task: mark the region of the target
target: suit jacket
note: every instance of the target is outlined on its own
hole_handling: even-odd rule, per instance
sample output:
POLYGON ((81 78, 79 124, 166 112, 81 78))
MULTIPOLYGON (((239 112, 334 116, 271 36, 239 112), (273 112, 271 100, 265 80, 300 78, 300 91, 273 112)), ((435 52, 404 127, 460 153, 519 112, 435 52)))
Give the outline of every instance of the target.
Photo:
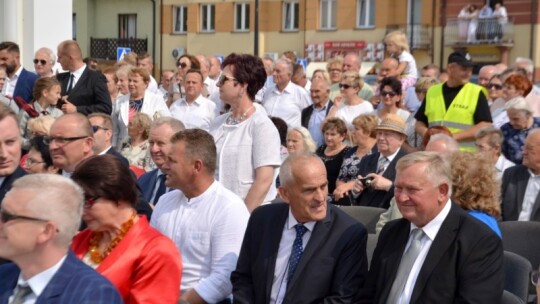
MULTIPOLYGON (((112 282, 122 296, 125 303, 176 303, 180 292, 179 289, 182 271, 180 256, 175 244, 168 238, 150 226, 145 217, 141 216, 138 222, 132 226, 125 236, 111 252, 99 265, 95 270, 112 282)), ((87 229, 78 234, 74 239, 71 247, 77 257, 82 258, 87 252, 94 233, 87 229)))
POLYGON ((125 166, 129 168, 130 165, 128 160, 120 153, 113 147, 111 146, 106 152, 106 154, 109 154, 114 156, 118 158, 125 166))
POLYGON ((144 197, 147 201, 152 203, 155 205, 159 199, 160 196, 164 194, 165 193, 157 193, 156 195, 155 202, 151 202, 152 195, 155 189, 158 177, 158 175, 159 169, 155 169, 153 170, 148 172, 144 174, 138 179, 137 183, 142 192, 142 193, 144 197))
MULTIPOLYGON (((56 76, 61 85, 61 96, 68 95, 68 100, 77 107, 77 112, 86 115, 97 112, 104 113, 110 115, 112 110, 112 102, 107 88, 105 75, 92 70, 86 67, 77 83, 72 89, 69 94, 66 94, 70 79, 70 72, 61 73, 56 76)), ((63 102, 59 101, 57 105, 59 108, 62 106, 63 102)))
MULTIPOLYGON (((308 128, 309 122, 309 121, 314 110, 314 105, 310 105, 302 110, 301 115, 301 125, 306 128, 308 128)), ((326 110, 326 115, 324 116, 327 116, 331 107, 333 106, 333 102, 331 101, 329 101, 328 106, 326 110)))
MULTIPOLYGON (((65 260, 59 269, 49 282, 46 287, 36 301, 36 304, 91 303, 123 303, 121 298, 115 287, 105 278, 76 258, 70 250, 65 260)), ((9 298, 13 293, 18 281, 20 270, 15 264, 8 264, 0 266, 0 304, 7 304, 9 298)))
MULTIPOLYGON (((443 222, 431 246, 418 275, 412 294, 410 303, 500 303, 504 286, 503 248, 501 239, 486 225, 470 216, 457 205, 452 204, 449 214, 443 222)), ((362 291, 361 303, 386 303, 406 245, 408 241, 410 230, 410 222, 405 219, 398 219, 388 223, 381 232, 373 256, 367 281, 362 291)))
POLYGON ((10 175, 5 177, 4 181, 3 182, 0 186, 0 206, 6 194, 11 188, 14 181, 23 176, 27 174, 19 165, 14 172, 10 175))
MULTIPOLYGON (((394 195, 394 187, 392 186, 389 191, 377 190, 370 187, 363 190, 356 199, 356 204, 363 206, 368 206, 388 209, 390 202, 394 195)), ((379 152, 364 156, 360 162, 358 174, 364 176, 370 173, 375 173, 377 169, 380 152, 379 152)), ((401 148, 394 159, 390 163, 387 167, 382 176, 394 182, 396 175, 395 167, 398 160, 402 157, 407 154, 403 148, 401 148)))
MULTIPOLYGON (((520 165, 516 165, 505 170, 503 174, 501 195, 502 201, 501 207, 502 211, 502 217, 503 221, 517 221, 522 210, 522 206, 530 174, 527 167, 520 165)), ((531 214, 530 221, 540 221, 540 197, 537 193, 536 198, 531 214)))
POLYGON ((22 97, 29 104, 33 99, 33 89, 35 82, 39 77, 37 74, 30 72, 23 68, 20 74, 18 79, 14 90, 13 97, 14 98, 18 96, 22 97))
MULTIPOLYGON (((285 294, 283 303, 354 303, 357 299, 359 288, 363 285, 367 270, 366 244, 367 238, 367 233, 363 225, 353 219, 333 205, 328 205, 326 218, 316 224, 285 294)), ((274 275, 276 260, 283 229, 289 214, 289 204, 275 203, 258 207, 250 217, 242 245, 236 270, 231 275, 234 303, 248 303, 253 304, 269 302, 274 275)))

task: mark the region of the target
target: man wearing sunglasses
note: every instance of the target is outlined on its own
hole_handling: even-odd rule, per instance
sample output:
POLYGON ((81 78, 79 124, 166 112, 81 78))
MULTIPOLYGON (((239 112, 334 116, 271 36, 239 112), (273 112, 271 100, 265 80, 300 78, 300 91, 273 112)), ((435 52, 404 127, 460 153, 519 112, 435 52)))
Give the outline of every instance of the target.
POLYGON ((16 43, 8 41, 0 42, 0 66, 4 67, 7 73, 7 80, 2 90, 2 95, 12 99, 19 97, 28 103, 32 100, 34 83, 39 77, 39 76, 23 68, 20 63, 20 51, 19 47, 16 43))
POLYGON ((87 116, 89 121, 90 121, 92 128, 94 140, 93 150, 95 155, 111 154, 119 159, 125 166, 129 167, 129 161, 112 146, 112 142, 113 130, 112 132, 113 125, 111 116, 101 113, 93 113, 87 116))
POLYGON ((67 178, 52 174, 35 174, 26 176, 15 182, 12 189, 7 195, 0 210, 0 257, 12 260, 13 263, 0 266, 0 303, 123 303, 119 293, 111 283, 76 257, 68 248, 79 227, 83 202, 83 193, 79 186, 67 178))
POLYGON ((424 135, 428 127, 435 126, 445 126, 449 128, 452 133, 454 138, 460 143, 460 150, 475 152, 475 144, 474 137, 477 131, 481 129, 492 125, 492 119, 487 99, 487 91, 484 87, 471 83, 470 80, 474 64, 469 54, 464 51, 455 51, 448 58, 447 72, 449 77, 447 81, 441 84, 434 85, 428 90, 424 101, 415 115, 416 123, 416 132, 422 136, 424 135))

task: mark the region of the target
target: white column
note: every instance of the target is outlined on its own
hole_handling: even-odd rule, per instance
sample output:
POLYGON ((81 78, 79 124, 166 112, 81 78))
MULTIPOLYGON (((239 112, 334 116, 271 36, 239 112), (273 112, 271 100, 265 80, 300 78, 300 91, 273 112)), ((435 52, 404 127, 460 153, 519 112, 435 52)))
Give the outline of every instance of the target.
POLYGON ((3 7, 1 16, 3 17, 3 26, 1 40, 4 41, 11 41, 18 42, 18 26, 20 23, 18 19, 19 14, 18 7, 18 2, 20 1, 14 0, 6 0, 2 1, 3 7))

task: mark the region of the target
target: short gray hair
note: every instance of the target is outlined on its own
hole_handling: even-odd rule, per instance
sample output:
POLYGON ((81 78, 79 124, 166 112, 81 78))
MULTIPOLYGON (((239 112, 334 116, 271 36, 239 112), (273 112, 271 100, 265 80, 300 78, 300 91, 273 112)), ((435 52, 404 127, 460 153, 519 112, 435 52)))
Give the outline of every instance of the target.
POLYGON ((179 120, 175 118, 171 117, 163 116, 165 117, 160 117, 154 120, 152 124, 151 129, 157 128, 158 127, 162 125, 166 125, 170 126, 174 133, 185 130, 185 126, 182 121, 179 120))
POLYGON ((279 173, 280 182, 281 186, 287 186, 291 184, 294 180, 292 169, 292 164, 301 161, 306 161, 312 159, 319 162, 324 166, 324 164, 320 158, 316 154, 307 152, 303 152, 289 155, 281 165, 279 173))
POLYGON ((82 189, 72 180, 63 176, 54 174, 31 174, 20 178, 15 181, 10 192, 16 190, 23 190, 34 194, 33 198, 28 202, 26 207, 37 217, 45 219, 55 223, 58 228, 58 233, 53 240, 58 246, 68 248, 73 238, 79 229, 80 225, 84 198, 82 189))
POLYGON ((34 53, 36 54, 40 52, 46 53, 48 56, 52 65, 54 65, 56 61, 56 56, 53 51, 49 48, 45 47, 43 47, 39 49, 34 53))
POLYGON ((447 154, 451 154, 451 153, 459 151, 459 143, 452 137, 446 134, 442 133, 438 133, 431 136, 426 148, 436 142, 443 142, 445 145, 447 149, 447 154))
MULTIPOLYGON (((416 164, 426 164, 424 173, 432 185, 436 186, 444 183, 448 184, 450 190, 452 187, 452 174, 449 160, 436 152, 426 151, 422 151, 420 152, 415 152, 404 156, 396 163, 396 172, 398 173, 416 164)), ((452 193, 448 193, 449 198, 452 193)))
POLYGON ((293 65, 288 61, 284 59, 279 59, 275 61, 274 66, 274 67, 278 65, 285 65, 288 70, 291 76, 293 73, 293 65))
POLYGON ((475 135, 475 139, 477 140, 486 137, 488 137, 488 141, 491 147, 501 147, 504 140, 504 137, 502 132, 499 128, 491 127, 487 127, 480 129, 475 135))

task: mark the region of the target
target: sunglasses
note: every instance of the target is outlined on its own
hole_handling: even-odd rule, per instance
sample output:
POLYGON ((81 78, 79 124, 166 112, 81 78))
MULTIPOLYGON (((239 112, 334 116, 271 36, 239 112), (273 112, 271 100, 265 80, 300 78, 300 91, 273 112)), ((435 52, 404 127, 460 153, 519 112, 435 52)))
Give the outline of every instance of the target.
POLYGON ((356 86, 345 84, 341 84, 340 82, 339 87, 341 89, 346 89, 344 90, 351 88, 356 86))
POLYGON ((184 62, 177 62, 176 66, 178 67, 182 67, 180 68, 185 69, 187 66, 188 65, 184 62))
POLYGON ((4 210, 0 210, 0 221, 5 224, 6 223, 10 221, 20 219, 20 220, 39 221, 44 222, 48 222, 48 220, 41 219, 32 217, 17 215, 12 214, 4 210))
POLYGON ((233 77, 226 76, 225 74, 222 74, 216 83, 217 86, 221 86, 225 84, 225 82, 229 80, 233 81, 237 81, 237 79, 233 77))
POLYGON ((497 90, 501 90, 503 86, 500 84, 489 84, 487 85, 488 89, 493 89, 493 88, 497 90))
POLYGON ((89 209, 87 208, 91 208, 97 201, 100 197, 98 196, 93 196, 85 195, 84 198, 84 202, 83 207, 89 209))
POLYGON ((33 62, 35 64, 41 63, 39 64, 43 65, 47 64, 47 61, 42 59, 41 60, 37 59, 34 59, 33 62))
POLYGON ((99 130, 103 130, 106 131, 110 129, 100 126, 96 125, 92 125, 93 134, 94 133, 95 133, 99 131, 99 130))
POLYGON ((393 97, 394 97, 398 94, 392 91, 381 91, 380 95, 384 97, 388 96, 393 97))

